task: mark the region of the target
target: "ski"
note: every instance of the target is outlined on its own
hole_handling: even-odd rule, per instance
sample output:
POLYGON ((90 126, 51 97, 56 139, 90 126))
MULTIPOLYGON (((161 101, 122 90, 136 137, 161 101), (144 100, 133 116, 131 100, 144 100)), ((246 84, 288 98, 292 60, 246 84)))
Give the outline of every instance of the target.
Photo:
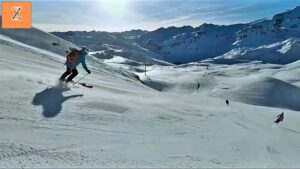
POLYGON ((91 85, 89 85, 85 83, 77 83, 80 85, 87 88, 93 88, 93 86, 91 85))

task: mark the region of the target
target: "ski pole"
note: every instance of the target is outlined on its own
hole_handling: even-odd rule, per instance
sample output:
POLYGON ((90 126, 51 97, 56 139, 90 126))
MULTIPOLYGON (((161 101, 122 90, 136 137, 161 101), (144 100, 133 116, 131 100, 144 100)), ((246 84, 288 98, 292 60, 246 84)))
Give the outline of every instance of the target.
POLYGON ((88 75, 88 73, 82 77, 77 81, 72 84, 75 85, 76 84, 88 75))

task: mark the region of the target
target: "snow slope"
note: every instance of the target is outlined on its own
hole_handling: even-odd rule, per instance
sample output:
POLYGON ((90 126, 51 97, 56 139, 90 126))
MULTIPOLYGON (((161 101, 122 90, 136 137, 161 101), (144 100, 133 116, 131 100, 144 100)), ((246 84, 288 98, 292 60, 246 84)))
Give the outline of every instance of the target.
POLYGON ((299 98, 300 94, 300 78, 298 77, 300 62, 297 62, 284 66, 269 64, 265 64, 254 62, 248 63, 230 65, 220 65, 208 64, 208 70, 204 63, 194 63, 173 67, 155 67, 148 68, 147 77, 143 73, 139 73, 140 78, 145 82, 145 84, 159 91, 168 92, 185 93, 194 94, 201 93, 207 96, 233 100, 239 102, 254 105, 283 108, 300 111, 300 102, 299 98))
MULTIPOLYGON (((10 43, 0 43, 0 50, 4 54, 0 56, 1 81, 0 112, 0 167, 7 167, 151 167, 295 167, 300 166, 298 153, 300 149, 299 140, 300 138, 298 120, 300 116, 299 112, 274 108, 261 107, 232 102, 229 107, 225 105, 223 99, 208 97, 202 93, 209 92, 209 88, 205 89, 198 93, 158 92, 133 81, 128 78, 121 79, 116 77, 107 76, 97 69, 84 81, 94 85, 93 90, 75 86, 65 91, 51 87, 63 69, 59 63, 51 59, 52 55, 45 57, 36 50, 26 48, 10 43), (272 127, 272 117, 285 110, 286 116, 284 123, 277 127, 272 127)), ((177 74, 161 75, 167 78, 174 79, 184 74, 197 77, 203 73, 203 69, 189 66, 185 69, 180 67, 177 74)), ((167 71, 173 72, 171 67, 162 67, 167 71)), ((155 76, 150 75, 155 81, 155 76)), ((212 74, 210 78, 217 76, 212 74)))
POLYGON ((295 86, 281 80, 269 77, 246 77, 239 80, 234 80, 240 82, 240 85, 235 87, 235 89, 222 92, 218 92, 218 94, 224 95, 231 100, 239 101, 242 102, 255 105, 274 107, 288 108, 293 110, 300 111, 300 103, 299 99, 300 93, 300 88, 297 86, 295 86))
POLYGON ((265 63, 286 64, 294 62, 298 60, 299 60, 300 44, 299 38, 290 38, 288 39, 283 41, 277 42, 273 44, 265 45, 257 47, 245 48, 240 48, 234 49, 218 57, 214 58, 215 61, 225 59, 232 60, 257 61, 261 61, 265 63))
MULTIPOLYGON (((65 56, 70 47, 76 48, 78 47, 69 42, 47 33, 36 28, 31 28, 33 29, 0 29, 0 34, 6 36, 23 43, 28 45, 42 49, 47 49, 45 50, 50 51, 59 55, 65 56), (59 43, 60 45, 61 46, 56 46, 52 44, 54 43, 59 43), (47 41, 44 40, 47 39, 47 41)), ((0 15, 0 24, 2 24, 2 19, 0 15)))
MULTIPOLYGON (((51 44, 52 40, 46 33, 34 29, 27 30, 27 34, 38 32, 40 37, 32 38, 40 41, 29 45, 32 41, 20 31, 11 30, 15 34, 1 30, 0 43, 0 92, 0 167, 68 168, 87 167, 129 167, 142 168, 200 167, 269 168, 295 168, 300 166, 300 152, 299 99, 300 77, 298 75, 300 68, 300 61, 285 65, 264 64, 255 62, 231 65, 219 65, 199 63, 193 63, 177 66, 154 65, 147 67, 147 77, 140 72, 132 72, 122 68, 116 68, 104 63, 96 58, 88 56, 88 65, 93 72, 82 81, 94 85, 93 90, 76 85, 64 90, 53 87, 58 77, 65 71, 62 54, 65 50, 58 50, 51 44), (278 125, 272 125, 276 115, 285 111, 285 120, 278 125), (145 85, 139 81, 134 73, 138 74, 145 85), (225 105, 225 98, 230 100, 230 106, 225 105)), ((77 80, 86 73, 80 68, 77 80)), ((63 46, 68 47, 68 42, 60 41, 63 46)))
POLYGON ((124 32, 120 33, 96 32, 97 31, 87 32, 83 31, 83 32, 76 31, 72 32, 73 31, 65 32, 52 32, 52 34, 80 46, 86 46, 94 52, 91 54, 99 59, 112 59, 117 56, 123 57, 130 62, 141 65, 145 63, 150 64, 171 65, 169 63, 160 60, 154 59, 158 55, 146 49, 139 46, 135 41, 135 39, 144 34, 144 31, 133 30, 133 31, 124 32))

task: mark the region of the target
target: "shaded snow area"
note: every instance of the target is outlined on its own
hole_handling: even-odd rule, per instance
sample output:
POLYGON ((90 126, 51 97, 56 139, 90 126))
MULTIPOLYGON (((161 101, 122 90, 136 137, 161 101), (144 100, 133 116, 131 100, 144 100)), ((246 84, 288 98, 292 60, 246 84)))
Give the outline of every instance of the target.
MULTIPOLYGON (((0 37, 0 92, 0 167, 55 167, 59 168, 72 167, 168 167, 253 167, 257 168, 264 167, 276 168, 299 167, 300 163, 300 129, 299 120, 300 62, 296 62, 286 65, 263 64, 255 62, 231 65, 218 65, 210 64, 206 67, 201 63, 194 63, 177 66, 163 66, 159 65, 147 66, 147 77, 142 71, 143 67, 138 65, 131 70, 112 66, 123 61, 120 57, 116 57, 110 62, 104 63, 93 57, 88 55, 88 66, 92 69, 92 74, 81 80, 95 87, 91 89, 76 85, 63 89, 54 87, 59 76, 65 71, 64 59, 59 52, 67 49, 46 48, 48 44, 54 42, 47 38, 43 39, 44 46, 26 45, 16 37, 12 40, 7 35, 0 37), (278 125, 272 124, 280 112, 285 112, 285 120, 278 125), (140 82, 135 74, 139 75, 144 84, 140 82), (229 105, 225 105, 225 98, 230 101, 229 105), (134 69, 141 70, 134 73, 134 69)), ((86 73, 80 66, 77 80, 86 73)), ((68 47, 64 42, 63 46, 68 47)))

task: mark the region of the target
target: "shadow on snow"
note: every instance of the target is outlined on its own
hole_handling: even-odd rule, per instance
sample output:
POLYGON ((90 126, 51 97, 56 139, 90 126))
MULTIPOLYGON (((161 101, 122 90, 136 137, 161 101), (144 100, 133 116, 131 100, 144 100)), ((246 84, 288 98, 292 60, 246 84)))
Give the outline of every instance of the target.
POLYGON ((32 104, 37 106, 40 105, 43 107, 43 111, 42 113, 44 117, 49 118, 54 117, 59 114, 62 109, 62 104, 66 101, 70 99, 78 97, 82 97, 83 95, 76 94, 78 95, 64 96, 62 93, 71 89, 65 89, 53 87, 49 87, 51 88, 47 88, 41 92, 35 94, 35 95, 32 101, 32 104))

